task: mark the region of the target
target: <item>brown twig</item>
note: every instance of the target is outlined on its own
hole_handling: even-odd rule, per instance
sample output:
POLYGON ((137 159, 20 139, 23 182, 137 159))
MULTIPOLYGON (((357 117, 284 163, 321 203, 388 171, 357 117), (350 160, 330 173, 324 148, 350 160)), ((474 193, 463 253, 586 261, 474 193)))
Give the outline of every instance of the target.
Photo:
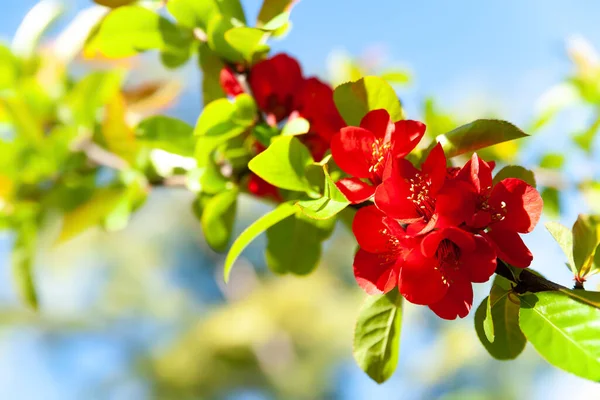
POLYGON ((535 292, 552 291, 557 291, 566 289, 568 288, 548 280, 526 269, 521 270, 517 277, 506 263, 498 259, 496 273, 497 274, 507 279, 516 284, 514 288, 514 292, 521 294, 528 292, 537 293, 535 292))

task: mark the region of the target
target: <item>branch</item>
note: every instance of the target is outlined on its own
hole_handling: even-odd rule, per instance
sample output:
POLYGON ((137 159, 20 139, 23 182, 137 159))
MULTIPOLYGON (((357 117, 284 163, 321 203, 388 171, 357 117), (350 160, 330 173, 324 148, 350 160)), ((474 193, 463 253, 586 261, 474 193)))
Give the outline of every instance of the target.
POLYGON ((537 293, 535 292, 552 291, 560 291, 568 288, 548 280, 527 269, 522 269, 517 277, 509 266, 499 259, 497 261, 496 275, 497 274, 507 279, 516 284, 514 289, 516 293, 521 294, 528 292, 537 293))

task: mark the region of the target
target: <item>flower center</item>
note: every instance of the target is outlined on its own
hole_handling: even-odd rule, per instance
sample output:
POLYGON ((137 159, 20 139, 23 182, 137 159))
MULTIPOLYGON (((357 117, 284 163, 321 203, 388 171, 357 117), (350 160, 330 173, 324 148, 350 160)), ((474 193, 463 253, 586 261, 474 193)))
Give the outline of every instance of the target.
POLYGON ((439 270, 442 274, 443 282, 446 284, 450 284, 454 281, 453 276, 455 276, 458 271, 461 252, 459 247, 454 243, 448 239, 444 239, 439 243, 435 256, 439 263, 439 270))
POLYGON ((406 198, 412 201, 420 215, 427 221, 431 218, 435 211, 435 199, 429 195, 431 184, 428 174, 416 173, 414 178, 406 179, 404 181, 410 185, 409 191, 412 193, 406 198))
POLYGON ((491 191, 491 187, 488 187, 478 196, 477 201, 477 205, 478 209, 484 212, 489 213, 490 222, 492 223, 501 221, 505 219, 507 213, 506 204, 503 200, 500 202, 499 206, 493 206, 489 204, 490 193, 491 191))
POLYGON ((369 171, 372 175, 371 179, 372 183, 376 185, 381 183, 383 169, 391 146, 390 143, 386 143, 381 139, 376 139, 372 146, 372 165, 370 166, 369 171))

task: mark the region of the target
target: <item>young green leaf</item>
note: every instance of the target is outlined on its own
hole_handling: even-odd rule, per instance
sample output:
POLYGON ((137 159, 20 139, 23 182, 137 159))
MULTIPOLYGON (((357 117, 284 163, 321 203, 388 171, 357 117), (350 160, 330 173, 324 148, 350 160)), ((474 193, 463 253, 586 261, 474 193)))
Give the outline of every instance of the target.
POLYGON ((481 149, 500 143, 529 136, 513 124, 506 121, 487 119, 480 119, 457 128, 447 133, 437 137, 437 142, 441 143, 447 158, 451 158, 468 152, 472 152, 481 149))
POLYGON ((507 178, 517 178, 524 181, 530 185, 535 188, 536 186, 536 182, 535 177, 532 171, 527 169, 520 166, 510 165, 511 166, 506 166, 496 173, 493 179, 493 183, 496 184, 503 180, 507 178))
POLYGON ((178 28, 170 20, 147 8, 132 5, 117 8, 113 10, 103 19, 98 28, 88 41, 86 45, 85 52, 93 55, 97 53, 110 58, 122 58, 132 56, 147 50, 159 50, 176 58, 189 57, 192 40, 191 34, 178 28))
POLYGON ((369 111, 377 109, 385 109, 389 112, 392 121, 397 121, 404 118, 404 114, 399 100, 394 90, 386 81, 379 77, 371 76, 367 76, 356 81, 345 83, 335 88, 334 93, 334 100, 337 108, 343 118, 348 125, 358 126, 361 120, 369 111))
POLYGON ((318 264, 321 254, 321 243, 329 237, 335 224, 335 220, 319 221, 312 220, 297 212, 267 229, 266 233, 267 237, 266 260, 270 269, 278 274, 291 273, 298 275, 306 275, 313 271, 318 264))
POLYGON ((277 29, 277 25, 281 26, 282 15, 287 16, 286 23, 289 18, 289 13, 295 1, 296 0, 264 0, 258 15, 256 26, 262 29, 277 29))
POLYGON ((248 165, 249 169, 263 179, 271 184, 283 189, 299 191, 309 191, 311 187, 305 175, 305 170, 314 161, 308 149, 294 136, 283 136, 273 141, 267 149, 252 159, 248 165))
POLYGON ((179 119, 165 116, 152 116, 141 121, 135 129, 135 133, 138 141, 143 144, 152 148, 161 149, 168 152, 188 157, 193 156, 194 152, 195 141, 193 137, 193 127, 179 119))
POLYGON ((123 197, 127 195, 126 189, 120 188, 102 188, 97 190, 91 198, 80 206, 64 215, 62 227, 58 240, 59 243, 69 240, 91 227, 98 225, 118 206, 123 197))
POLYGON ((226 32, 235 27, 231 20, 217 14, 212 17, 209 22, 207 28, 207 42, 210 48, 221 57, 232 63, 241 63, 245 61, 244 55, 242 54, 226 40, 225 36, 226 32))
POLYGON ((137 1, 138 0, 93 0, 95 3, 103 6, 111 8, 115 8, 131 4, 137 1))
POLYGON ((169 0, 167 3, 167 9, 180 25, 193 29, 197 27, 206 30, 208 23, 213 15, 219 12, 218 6, 214 0, 169 0))
POLYGON ((475 329, 480 340, 486 349, 494 358, 502 360, 515 359, 523 350, 527 341, 519 326, 519 308, 518 299, 513 302, 509 294, 511 290, 509 281, 504 278, 497 276, 491 289, 490 296, 486 297, 476 311, 475 316, 475 329))
POLYGON ((291 203, 282 203, 276 208, 260 218, 242 232, 234 242, 227 255, 224 268, 224 279, 226 283, 229 279, 229 276, 234 263, 238 257, 251 241, 267 229, 282 220, 297 212, 295 206, 291 203))
POLYGON ((581 377, 595 381, 600 381, 600 323, 600 309, 588 305, 560 292, 553 291, 526 295, 521 297, 520 322, 520 327, 527 338, 541 355, 550 363, 555 366, 581 377))
POLYGON ((299 117, 288 121, 284 126, 282 130, 281 135, 286 136, 293 136, 300 135, 308 133, 310 129, 310 125, 308 121, 303 118, 299 117))
POLYGON ((297 204, 305 215, 314 219, 329 219, 347 207, 350 203, 337 187, 330 176, 325 165, 323 165, 323 171, 325 176, 324 193, 321 198, 312 200, 303 200, 298 202, 297 204))
POLYGON ((560 194, 559 190, 553 187, 543 187, 540 193, 543 201, 544 206, 543 210, 549 218, 558 218, 561 214, 561 201, 560 194))
POLYGON ((201 220, 202 227, 205 238, 210 247, 217 252, 225 251, 230 241, 236 214, 238 189, 226 190, 214 196, 204 205, 201 220))
POLYGON ((600 292, 597 292, 580 289, 562 289, 559 291, 578 301, 593 307, 600 309, 600 292))
POLYGON ((402 297, 396 289, 386 294, 368 296, 359 313, 355 328, 354 341, 354 357, 359 367, 378 383, 382 383, 392 376, 398 361, 401 328, 402 312, 402 297))
POLYGON ((571 231, 566 227, 559 223, 555 222, 547 222, 545 225, 546 228, 555 240, 559 245, 567 258, 567 265, 576 277, 577 274, 577 269, 576 269, 573 257, 573 235, 571 231))
POLYGON ((579 277, 584 277, 589 274, 593 267, 594 256, 596 248, 600 242, 600 220, 594 216, 580 214, 577 219, 572 228, 573 240, 573 261, 579 277))
POLYGON ((561 169, 565 163, 564 155, 559 153, 548 153, 543 156, 540 162, 540 167, 548 169, 561 169))
POLYGON ((270 48, 265 44, 268 34, 261 29, 246 27, 234 27, 224 32, 224 37, 227 42, 234 49, 243 57, 246 62, 251 63, 255 58, 267 53, 270 48))
POLYGON ((205 106, 215 100, 226 97, 220 83, 220 74, 224 64, 218 55, 212 50, 210 48, 207 43, 201 43, 199 46, 199 61, 202 72, 202 99, 205 106))
POLYGON ((218 146, 239 135, 252 126, 257 116, 257 112, 256 105, 252 97, 247 94, 241 94, 236 97, 234 103, 225 98, 216 100, 206 106, 199 118, 194 131, 194 135, 198 136, 195 153, 196 158, 200 166, 205 166, 210 155, 218 146))

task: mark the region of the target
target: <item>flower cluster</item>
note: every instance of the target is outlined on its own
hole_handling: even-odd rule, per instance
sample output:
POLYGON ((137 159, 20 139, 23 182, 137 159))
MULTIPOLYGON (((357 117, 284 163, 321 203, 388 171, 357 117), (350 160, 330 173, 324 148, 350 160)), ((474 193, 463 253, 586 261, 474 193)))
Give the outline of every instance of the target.
MULTIPOLYGON (((276 127, 286 121, 301 117, 307 120, 310 126, 309 132, 298 137, 306 145, 315 160, 321 160, 329 149, 332 137, 345 125, 333 101, 333 91, 330 86, 314 77, 304 78, 298 61, 285 54, 279 54, 254 65, 250 70, 238 72, 229 67, 224 67, 221 71, 220 77, 221 85, 226 94, 233 97, 247 90, 251 92, 259 108, 264 114, 266 123, 272 127, 276 127), (240 79, 244 79, 244 84, 240 84, 240 79)), ((270 197, 276 200, 282 199, 277 189, 251 172, 248 183, 248 190, 255 195, 261 197, 270 197)), ((265 148, 257 142, 254 147, 258 153, 265 148)))
POLYGON ((385 293, 396 287, 407 300, 415 304, 426 305, 439 316, 445 319, 463 318, 469 313, 473 299, 472 283, 486 282, 496 270, 497 257, 515 267, 524 268, 530 266, 532 255, 518 234, 530 232, 538 222, 542 208, 542 200, 536 189, 520 179, 508 178, 494 184, 492 178, 493 162, 485 162, 476 154, 461 168, 448 168, 444 152, 440 144, 435 145, 419 169, 404 157, 415 148, 425 132, 425 125, 411 120, 392 122, 386 110, 376 110, 368 113, 361 122, 360 127, 344 127, 331 140, 332 156, 340 168, 350 176, 336 183, 352 203, 362 203, 372 198, 375 203, 358 209, 353 222, 353 231, 360 247, 354 258, 354 272, 358 283, 368 294, 385 293))

